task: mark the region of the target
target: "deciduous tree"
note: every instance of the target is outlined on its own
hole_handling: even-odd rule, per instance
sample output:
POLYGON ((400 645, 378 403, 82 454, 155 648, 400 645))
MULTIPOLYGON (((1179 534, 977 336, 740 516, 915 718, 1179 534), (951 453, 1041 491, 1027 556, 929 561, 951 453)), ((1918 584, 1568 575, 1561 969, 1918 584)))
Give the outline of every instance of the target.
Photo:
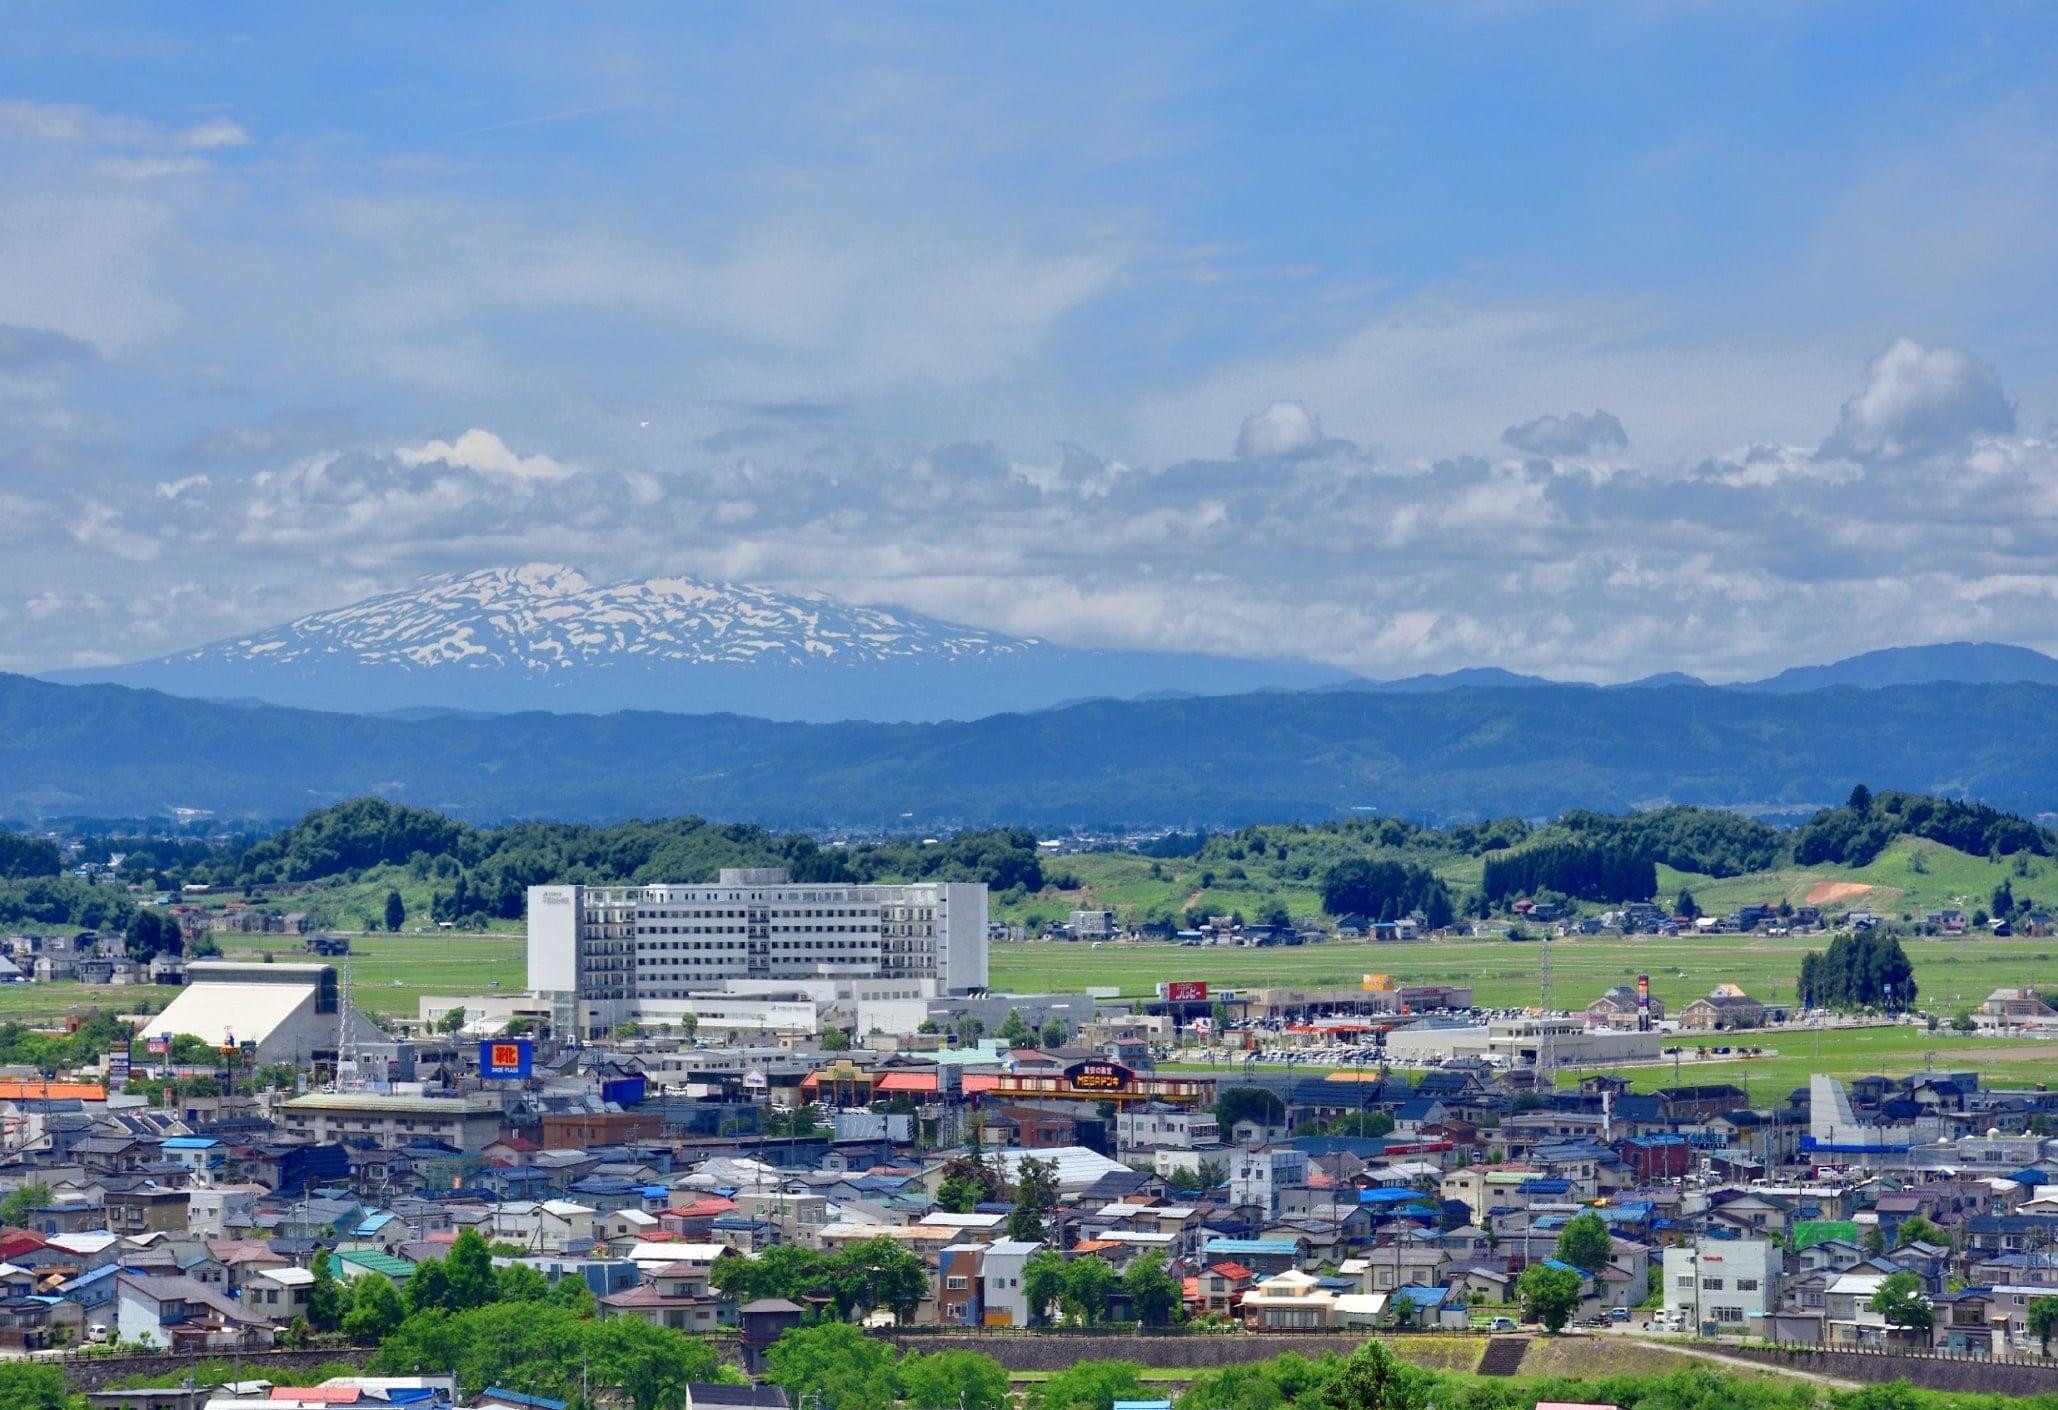
POLYGON ((786 1390, 795 1405, 802 1403, 804 1397, 818 1396, 822 1404, 840 1410, 891 1410, 899 1388, 892 1349, 849 1324, 837 1322, 788 1330, 766 1353, 767 1378, 786 1390))
POLYGON ((1569 1220, 1561 1231, 1556 1246, 1556 1258, 1572 1266, 1593 1277, 1606 1267, 1613 1250, 1613 1242, 1605 1223, 1598 1214, 1589 1211, 1580 1214, 1569 1220))
POLYGON ((1025 1403, 1029 1410, 1107 1410, 1116 1401, 1149 1399, 1150 1395, 1140 1378, 1140 1365, 1127 1361, 1082 1361, 1052 1375, 1043 1385, 1030 1388, 1025 1403))
POLYGON ((1927 1333, 1933 1323, 1933 1306, 1922 1290, 1921 1280, 1913 1272, 1901 1272, 1889 1276, 1883 1281, 1870 1300, 1869 1309, 1880 1314, 1892 1327, 1911 1333, 1927 1333))
POLYGON ((1007 1370, 991 1356, 967 1350, 948 1350, 928 1355, 911 1352, 903 1358, 898 1369, 904 1402, 910 1410, 1004 1410, 1009 1404, 1009 1376, 1007 1370))
POLYGON ((1148 1326, 1163 1326, 1180 1320, 1184 1310, 1183 1290, 1180 1283, 1168 1272, 1164 1255, 1156 1250, 1150 1250, 1136 1257, 1122 1276, 1122 1287, 1137 1321, 1148 1326))
POLYGON ((1403 1362, 1382 1342, 1368 1339, 1339 1366, 1322 1393, 1322 1403, 1331 1410, 1424 1410, 1434 1381, 1430 1374, 1403 1362))
POLYGON ((1525 1317, 1541 1323, 1551 1332, 1561 1331, 1578 1307, 1583 1283, 1577 1272, 1544 1264, 1534 1264, 1527 1268, 1517 1280, 1516 1289, 1525 1317))

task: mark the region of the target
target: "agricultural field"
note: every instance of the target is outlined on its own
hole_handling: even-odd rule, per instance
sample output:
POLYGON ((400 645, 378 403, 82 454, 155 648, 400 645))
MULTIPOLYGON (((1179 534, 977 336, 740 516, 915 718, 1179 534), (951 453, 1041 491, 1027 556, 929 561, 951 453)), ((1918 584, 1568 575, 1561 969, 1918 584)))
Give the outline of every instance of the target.
MULTIPOLYGON (((370 1015, 415 1017, 422 994, 469 994, 487 992, 496 984, 509 991, 526 988, 525 940, 520 934, 431 932, 422 934, 352 936, 351 973, 355 1003, 370 1015)), ((171 987, 93 986, 63 983, 0 986, 0 1020, 47 1024, 97 1009, 131 1013, 162 1010, 179 991, 171 987)), ((261 962, 267 952, 279 963, 310 962, 297 936, 224 934, 217 936, 225 959, 261 962)), ((341 959, 320 961, 343 966, 341 959)))
MULTIPOLYGON (((990 963, 993 988, 1025 992, 1078 992, 1090 985, 1119 986, 1123 997, 1149 997, 1160 980, 1206 980, 1218 987, 1357 987, 1367 972, 1389 973, 1400 982, 1470 984, 1482 1007, 1533 1007, 1539 1004, 1542 942, 1469 937, 1391 945, 1331 940, 1297 947, 1240 948, 1123 941, 1102 944, 1043 941, 995 944, 990 963)), ((1608 987, 1650 974, 1655 995, 1674 1010, 1726 981, 1767 1002, 1794 1003, 1802 955, 1827 948, 1828 937, 1713 936, 1675 937, 1605 935, 1551 940, 1552 1008, 1581 1009, 1608 987)), ((1921 1005, 1948 1016, 2004 986, 2058 981, 2058 938, 2030 939, 1973 936, 1960 939, 1903 939, 1903 947, 1915 967, 1921 1005)))
MULTIPOLYGON (((1525 1009, 1539 1004, 1542 944, 1468 938, 1401 945, 1333 942, 1297 947, 1249 949, 1110 941, 1097 950, 1085 943, 1033 942, 995 946, 991 966, 994 988, 1027 992, 1075 992, 1089 985, 1119 986, 1125 997, 1149 997, 1160 980, 1206 979, 1214 988, 1355 987, 1367 972, 1387 973, 1400 982, 1471 984, 1480 1005, 1525 1009)), ((1818 1071, 1844 1078, 1930 1066, 1976 1068, 1991 1080, 2025 1084, 2058 1079, 2058 1043, 1976 1038, 1918 1021, 1864 1025, 1831 1020, 1748 1033, 1682 1035, 1666 1040, 1682 1052, 1656 1065, 1622 1069, 1639 1091, 1683 1081, 1728 1081, 1746 1088, 1760 1104, 1783 1097, 1818 1071), (1738 1051, 1747 1045, 1763 1050, 1754 1057, 1738 1051)), ((1550 941, 1553 1008, 1578 1010, 1607 987, 1650 974, 1655 995, 1674 1010, 1723 982, 1735 982, 1756 997, 1792 1003, 1801 955, 1827 945, 1826 938, 1723 937, 1681 938, 1598 936, 1550 941)), ((2058 977, 2058 940, 1976 938, 1903 940, 1915 969, 1922 1007, 1946 1016, 1975 1005, 1994 989, 2058 977)))
MULTIPOLYGON (((459 995, 527 989, 525 936, 496 933, 433 932, 420 935, 353 935, 350 965, 354 1001, 360 1010, 373 1015, 415 1017, 421 994, 459 995)), ((225 959, 260 960, 267 951, 279 962, 309 961, 295 937, 272 935, 217 935, 225 959)), ((321 960, 343 969, 343 959, 321 960)))

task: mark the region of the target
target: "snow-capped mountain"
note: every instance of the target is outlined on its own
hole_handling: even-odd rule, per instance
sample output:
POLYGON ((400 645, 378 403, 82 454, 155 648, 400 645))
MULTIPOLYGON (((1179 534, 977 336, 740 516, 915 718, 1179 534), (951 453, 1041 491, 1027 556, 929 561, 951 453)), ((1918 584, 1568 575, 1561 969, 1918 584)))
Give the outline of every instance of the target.
POLYGON ((361 666, 426 671, 448 666, 506 668, 542 676, 643 660, 735 665, 824 661, 851 664, 924 656, 948 658, 1034 650, 1038 644, 878 609, 845 605, 823 595, 787 596, 754 586, 710 583, 685 577, 595 585, 573 567, 535 564, 442 577, 420 587, 305 616, 278 628, 201 647, 171 659, 294 664, 340 655, 361 666))
POLYGON ((777 719, 943 719, 1040 708, 1079 697, 1177 691, 1213 694, 1268 688, 1306 688, 1347 678, 1328 668, 1149 653, 1075 651, 892 610, 685 577, 596 584, 573 567, 535 564, 447 576, 259 631, 128 666, 57 673, 51 679, 147 686, 182 695, 229 697, 352 711, 445 708, 488 710, 735 712, 777 719))

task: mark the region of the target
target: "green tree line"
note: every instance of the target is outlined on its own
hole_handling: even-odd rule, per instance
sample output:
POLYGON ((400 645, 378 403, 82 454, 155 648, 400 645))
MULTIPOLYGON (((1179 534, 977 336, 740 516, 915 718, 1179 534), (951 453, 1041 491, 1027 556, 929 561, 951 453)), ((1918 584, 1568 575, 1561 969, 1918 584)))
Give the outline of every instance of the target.
POLYGON ((1811 952, 1803 956, 1799 982, 1799 998, 1807 1006, 1843 1010, 1892 1005, 1895 1009, 1912 1007, 1918 993, 1912 966, 1898 940, 1876 932, 1859 932, 1835 937, 1825 952, 1811 952))
POLYGON ((1655 863, 1632 843, 1616 841, 1598 843, 1547 840, 1487 856, 1484 865, 1481 890, 1488 902, 1499 903, 1548 891, 1595 903, 1651 899, 1657 892, 1655 863))

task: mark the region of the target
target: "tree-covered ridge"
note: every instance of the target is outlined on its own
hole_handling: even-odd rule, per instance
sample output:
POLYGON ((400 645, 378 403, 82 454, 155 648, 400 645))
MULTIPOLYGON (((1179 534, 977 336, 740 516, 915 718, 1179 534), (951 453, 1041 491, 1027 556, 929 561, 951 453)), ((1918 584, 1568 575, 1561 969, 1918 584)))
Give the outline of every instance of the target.
POLYGON ((61 854, 57 846, 49 840, 0 831, 0 878, 11 880, 33 877, 55 877, 62 868, 61 854))
POLYGON ((1766 823, 1726 811, 1688 806, 1673 806, 1616 817, 1582 810, 1569 811, 1559 819, 1556 828, 1583 840, 1626 847, 1640 857, 1682 871, 1727 878, 1776 867, 1786 856, 1787 833, 1766 823))
POLYGON ((1550 839, 1488 856, 1483 869, 1482 894, 1492 903, 1549 892, 1581 900, 1604 903, 1650 899, 1656 892, 1655 863, 1626 841, 1597 843, 1550 839))
MULTIPOLYGON (((613 825, 528 823, 481 829, 424 809, 363 797, 313 812, 270 838, 233 840, 212 848, 181 842, 155 847, 114 837, 95 841, 94 859, 128 851, 122 871, 169 890, 193 882, 228 888, 352 878, 377 867, 400 867, 437 884, 435 918, 459 921, 478 917, 512 919, 522 915, 528 886, 553 883, 622 884, 712 880, 723 867, 782 867, 800 882, 984 881, 997 890, 1041 890, 1044 880, 1036 836, 1026 830, 1002 828, 965 832, 933 844, 908 839, 846 847, 823 847, 806 834, 779 834, 751 824, 718 824, 693 816, 613 825)), ((21 903, 38 911, 32 918, 62 923, 67 910, 48 897, 21 903)), ((127 916, 111 913, 100 924, 123 924, 127 916)), ((40 885, 61 889, 68 883, 55 878, 40 885)), ((0 892, 0 918, 6 915, 6 892, 0 892)))
POLYGON ((1832 862, 1856 867, 1870 864, 1897 837, 1914 835, 1976 856, 2058 855, 2058 834, 2020 817, 1980 804, 1899 792, 1874 794, 1860 784, 1843 807, 1820 811, 1797 829, 1792 838, 1792 858, 1803 866, 1832 862))

